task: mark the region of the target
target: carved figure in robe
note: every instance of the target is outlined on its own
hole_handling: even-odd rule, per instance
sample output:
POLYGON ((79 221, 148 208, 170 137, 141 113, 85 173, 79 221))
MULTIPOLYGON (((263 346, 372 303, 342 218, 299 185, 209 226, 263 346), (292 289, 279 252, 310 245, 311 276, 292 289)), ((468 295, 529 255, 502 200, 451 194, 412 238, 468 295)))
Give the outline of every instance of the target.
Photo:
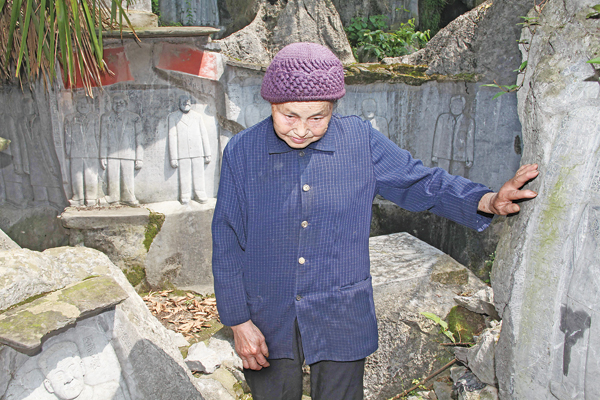
POLYGON ((450 112, 440 114, 436 122, 434 134, 432 157, 432 162, 452 174, 467 177, 469 168, 473 166, 474 152, 474 145, 475 123, 473 119, 464 114, 466 102, 464 96, 453 96, 450 101, 450 112))
POLYGON ((384 134, 389 139, 389 125, 387 119, 383 117, 377 115, 377 102, 373 99, 367 99, 362 102, 362 114, 365 120, 369 121, 373 127, 375 129, 384 134))
POLYGON ((27 168, 24 167, 24 171, 29 174, 30 181, 33 191, 34 204, 41 205, 49 203, 57 208, 62 209, 65 203, 64 192, 62 185, 62 176, 56 155, 51 130, 42 127, 36 104, 32 98, 27 96, 23 99, 22 103, 24 115, 18 121, 19 135, 20 139, 24 139, 27 152, 27 158, 28 164, 27 168))
POLYGON ((191 200, 193 192, 195 198, 199 203, 204 203, 208 200, 205 187, 204 165, 211 162, 211 149, 207 129, 202 119, 202 115, 191 109, 192 101, 188 95, 184 95, 179 98, 179 110, 168 115, 169 143, 169 154, 171 167, 178 169, 179 178, 180 200, 182 204, 187 204, 191 200))
POLYGON ((101 167, 107 171, 107 199, 109 203, 121 202, 131 205, 140 204, 135 195, 134 184, 134 170, 143 168, 143 142, 142 121, 139 115, 127 110, 128 104, 127 95, 117 94, 112 98, 112 111, 101 115, 100 156, 101 167))
POLYGON ((66 155, 70 160, 71 185, 73 195, 69 201, 72 206, 80 206, 84 205, 91 206, 96 205, 98 201, 98 186, 100 131, 100 116, 94 112, 92 103, 85 97, 80 97, 76 103, 76 113, 65 117, 65 149, 66 155))

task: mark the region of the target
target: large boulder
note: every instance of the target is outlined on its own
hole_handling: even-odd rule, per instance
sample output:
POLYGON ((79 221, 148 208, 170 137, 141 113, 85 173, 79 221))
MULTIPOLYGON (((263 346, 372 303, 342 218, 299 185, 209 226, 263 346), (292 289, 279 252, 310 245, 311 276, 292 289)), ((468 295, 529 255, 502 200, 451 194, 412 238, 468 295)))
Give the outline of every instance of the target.
POLYGON ((524 16, 532 6, 532 2, 528 0, 488 0, 477 7, 457 18, 436 34, 429 42, 426 47, 410 55, 398 58, 383 59, 388 63, 399 62, 416 65, 429 65, 428 73, 434 73, 447 75, 466 74, 480 74, 487 83, 495 80, 500 84, 509 85, 514 83, 516 79, 516 69, 520 66, 521 59, 517 43, 520 33, 520 26, 516 24, 522 22, 520 16, 524 16))
POLYGON ((220 45, 223 53, 236 60, 246 62, 265 65, 269 64, 273 56, 282 48, 289 44, 297 42, 313 42, 329 47, 344 64, 351 63, 355 61, 338 13, 332 3, 327 1, 293 0, 285 2, 270 2, 266 0, 262 0, 260 7, 252 23, 239 31, 223 39, 217 41, 220 45))
POLYGON ((407 233, 398 233, 389 235, 372 237, 369 243, 375 305, 377 314, 379 334, 379 349, 367 359, 365 375, 365 393, 367 399, 387 399, 396 395, 412 385, 412 380, 423 378, 449 361, 454 357, 451 351, 440 343, 449 341, 440 331, 440 327, 420 313, 426 312, 435 314, 443 319, 456 304, 454 298, 458 293, 472 294, 484 288, 485 284, 470 271, 447 255, 407 233))
POLYGON ((600 146, 599 84, 596 70, 586 61, 598 55, 598 19, 586 19, 597 0, 550 0, 527 15, 537 24, 523 29, 522 40, 528 44, 523 49, 523 58, 528 62, 522 89, 518 92, 520 117, 523 128, 524 143, 523 162, 539 164, 540 176, 526 187, 539 192, 537 199, 524 204, 518 217, 512 219, 499 244, 492 278, 496 307, 504 322, 496 351, 496 368, 501 399, 596 399, 600 390, 600 355, 600 297, 598 244, 600 240, 600 165, 598 157, 600 146))
POLYGON ((27 301, 3 314, 0 323, 0 340, 12 346, 0 346, 0 398, 48 400, 57 398, 122 399, 199 399, 203 398, 183 360, 166 329, 153 317, 120 270, 103 254, 93 249, 79 248, 55 248, 42 253, 20 250, 0 251, 3 266, 8 265, 21 270, 21 274, 5 274, 2 268, 2 288, 14 287, 17 280, 32 288, 28 294, 12 298, 2 306, 17 304, 20 298, 27 296, 27 301), (31 332, 38 336, 38 353, 28 356, 13 348, 34 350, 31 332), (37 274, 31 274, 26 271, 33 265, 38 265, 37 274), (17 332, 14 326, 22 326, 17 332), (69 282, 79 282, 68 286, 69 282))

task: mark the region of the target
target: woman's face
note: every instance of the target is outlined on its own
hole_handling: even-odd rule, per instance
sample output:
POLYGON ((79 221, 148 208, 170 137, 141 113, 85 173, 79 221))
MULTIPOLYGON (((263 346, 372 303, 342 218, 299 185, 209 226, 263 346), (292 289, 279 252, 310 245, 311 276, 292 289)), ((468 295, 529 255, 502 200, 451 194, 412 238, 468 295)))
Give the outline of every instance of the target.
POLYGON ((289 102, 276 104, 272 104, 272 112, 274 129, 277 136, 292 148, 296 149, 305 148, 311 143, 315 142, 321 139, 326 132, 333 112, 333 103, 329 101, 307 101, 305 102, 289 102))

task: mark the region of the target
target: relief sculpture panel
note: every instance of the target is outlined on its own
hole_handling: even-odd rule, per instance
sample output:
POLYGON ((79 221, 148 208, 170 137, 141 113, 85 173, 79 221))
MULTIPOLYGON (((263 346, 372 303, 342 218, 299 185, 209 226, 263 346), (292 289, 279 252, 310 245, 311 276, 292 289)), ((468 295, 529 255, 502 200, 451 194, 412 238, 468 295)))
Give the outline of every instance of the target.
POLYGON ((465 113, 466 99, 460 95, 458 96, 453 96, 450 101, 450 110, 438 116, 435 127, 432 154, 432 163, 452 174, 468 177, 468 173, 473 164, 474 156, 474 146, 475 122, 470 116, 465 113))

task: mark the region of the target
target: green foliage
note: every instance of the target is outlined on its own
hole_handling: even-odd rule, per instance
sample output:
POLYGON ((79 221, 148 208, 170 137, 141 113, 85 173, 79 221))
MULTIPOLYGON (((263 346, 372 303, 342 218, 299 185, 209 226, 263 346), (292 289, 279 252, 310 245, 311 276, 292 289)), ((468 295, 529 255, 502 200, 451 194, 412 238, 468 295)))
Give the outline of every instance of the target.
POLYGON ((443 10, 447 3, 447 0, 422 0, 422 2, 419 2, 419 21, 420 19, 419 28, 422 30, 426 30, 430 31, 432 37, 438 32, 440 28, 441 14, 443 10))
POLYGON ((152 13, 153 13, 159 17, 159 19, 161 15, 160 8, 160 0, 151 0, 152 13))
POLYGON ((593 6, 590 8, 594 9, 594 12, 587 14, 586 17, 588 19, 599 19, 600 17, 600 4, 598 4, 593 6))
POLYGON ((455 343, 455 339, 453 333, 449 331, 447 323, 435 314, 427 312, 421 312, 420 314, 431 320, 440 326, 441 333, 442 333, 446 336, 454 343, 455 343))
POLYGON ((428 41, 430 37, 428 31, 423 32, 415 31, 414 19, 410 19, 407 23, 401 23, 399 30, 390 32, 386 20, 388 16, 380 15, 373 15, 368 18, 364 17, 357 17, 353 18, 351 24, 345 29, 356 59, 361 62, 374 58, 380 60, 386 57, 396 57, 412 53, 425 45, 428 41))

